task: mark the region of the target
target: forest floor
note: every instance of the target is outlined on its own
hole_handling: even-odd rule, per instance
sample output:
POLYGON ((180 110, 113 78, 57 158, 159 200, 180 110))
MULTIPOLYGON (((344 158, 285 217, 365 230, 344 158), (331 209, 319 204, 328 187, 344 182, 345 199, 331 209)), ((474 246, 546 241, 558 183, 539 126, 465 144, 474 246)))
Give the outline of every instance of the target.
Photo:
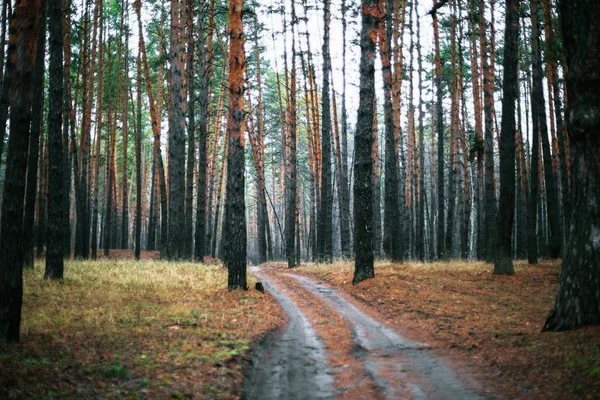
MULTIPOLYGON (((20 345, 0 345, 0 399, 76 399, 95 398, 110 399, 133 398, 205 398, 234 399, 240 396, 244 372, 249 367, 249 350, 270 331, 283 325, 281 309, 273 298, 255 290, 227 292, 227 271, 218 266, 152 261, 157 254, 143 251, 142 262, 116 260, 112 258, 133 258, 131 252, 111 251, 111 258, 94 261, 67 261, 65 268, 65 280, 46 283, 43 279, 43 261, 37 262, 34 270, 24 271, 24 297, 20 345)), ((254 286, 254 278, 249 275, 249 285, 254 286)))
MULTIPOLYGON (((333 290, 348 302, 367 314, 380 319, 385 325, 409 340, 427 344, 430 352, 434 351, 445 356, 461 378, 472 376, 475 381, 485 382, 484 394, 488 391, 491 398, 550 399, 600 399, 600 327, 590 327, 570 332, 542 333, 541 329, 549 312, 553 305, 560 265, 558 261, 543 261, 538 265, 528 265, 524 262, 515 262, 516 275, 512 276, 493 276, 491 265, 475 262, 452 261, 447 263, 407 263, 399 265, 377 262, 375 270, 376 277, 352 286, 353 262, 343 262, 327 265, 306 264, 292 270, 276 264, 267 265, 271 270, 270 274, 299 293, 297 297, 309 302, 319 301, 302 282, 304 276, 315 282, 321 294, 333 290)), ((346 362, 352 352, 352 343, 343 332, 351 319, 338 314, 326 319, 326 313, 332 313, 331 304, 321 302, 313 310, 318 310, 316 329, 328 347, 336 346, 337 350, 329 354, 329 365, 352 365, 346 362)), ((357 386, 350 373, 350 379, 334 372, 338 387, 351 383, 357 386)), ((377 390, 376 383, 366 384, 366 390, 377 390)))

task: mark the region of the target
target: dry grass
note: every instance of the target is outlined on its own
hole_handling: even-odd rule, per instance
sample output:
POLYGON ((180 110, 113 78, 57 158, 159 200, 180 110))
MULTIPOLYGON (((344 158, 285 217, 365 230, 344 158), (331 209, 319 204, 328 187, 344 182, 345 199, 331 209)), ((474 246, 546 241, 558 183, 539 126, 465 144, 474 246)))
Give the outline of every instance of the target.
POLYGON ((365 307, 376 309, 392 325, 404 330, 412 338, 445 349, 461 363, 473 365, 482 371, 506 398, 600 398, 600 328, 594 327, 564 333, 541 333, 541 328, 554 302, 560 262, 552 261, 533 266, 523 261, 515 261, 516 276, 493 276, 491 265, 479 262, 456 261, 435 263, 407 263, 399 265, 379 261, 375 268, 376 277, 355 286, 351 285, 354 263, 350 261, 330 265, 308 264, 293 271, 306 274, 340 288, 365 307))
MULTIPOLYGON (((34 270, 26 270, 21 345, 0 346, 0 398, 119 398, 140 395, 145 398, 184 397, 235 398, 240 393, 243 370, 247 363, 248 351, 254 342, 282 323, 279 307, 271 297, 252 290, 231 292, 226 291, 227 271, 218 266, 154 261, 129 261, 102 260, 94 262, 71 261, 66 264, 65 279, 56 283, 43 281, 43 263, 37 263, 34 270)), ((249 275, 249 286, 254 286, 254 278, 249 275)))

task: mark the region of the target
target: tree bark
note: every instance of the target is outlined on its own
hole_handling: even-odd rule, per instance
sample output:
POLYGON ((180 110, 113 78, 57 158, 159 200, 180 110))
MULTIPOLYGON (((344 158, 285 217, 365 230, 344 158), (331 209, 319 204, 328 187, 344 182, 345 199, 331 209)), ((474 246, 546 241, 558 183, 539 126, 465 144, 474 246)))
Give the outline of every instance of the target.
MULTIPOLYGON (((200 119, 198 141, 198 168, 197 199, 194 256, 196 261, 203 262, 206 249, 205 241, 206 217, 207 156, 207 135, 208 126, 207 122, 209 102, 209 72, 207 54, 205 47, 204 28, 205 10, 205 6, 201 5, 198 17, 198 29, 199 33, 197 58, 198 56, 199 94, 198 99, 199 105, 200 119)), ((218 143, 218 135, 215 133, 215 139, 218 143)), ((190 108, 193 104, 190 100, 190 108)))
POLYGON ((141 51, 138 51, 137 64, 137 105, 135 137, 135 149, 136 171, 136 205, 135 228, 135 246, 134 244, 135 259, 140 261, 141 249, 141 236, 142 214, 142 197, 146 195, 142 190, 142 170, 141 166, 142 154, 142 114, 141 110, 142 104, 142 100, 141 95, 142 91, 141 72, 142 68, 141 63, 141 51))
POLYGON ((23 286, 22 270, 23 262, 23 218, 27 163, 27 156, 30 134, 32 87, 31 83, 34 70, 37 43, 38 19, 41 0, 18 0, 15 6, 14 16, 11 20, 9 43, 9 63, 14 63, 10 90, 12 102, 10 131, 2 206, 1 210, 0 245, 0 342, 19 342, 23 286))
MULTIPOLYGON (((494 262, 494 235, 496 220, 496 202, 494 170, 493 139, 493 116, 492 112, 493 102, 493 72, 492 63, 488 58, 488 45, 486 35, 484 12, 484 4, 483 0, 479 0, 479 13, 480 53, 482 61, 484 99, 484 128, 485 132, 484 141, 484 166, 485 170, 484 191, 484 224, 482 234, 484 243, 483 247, 484 253, 479 256, 489 262, 494 262)), ((489 47, 491 52, 493 49, 493 45, 489 47)))
POLYGON ((377 21, 379 12, 377 0, 362 0, 362 24, 360 38, 361 55, 360 62, 360 78, 359 105, 355 138, 354 187, 354 210, 355 266, 353 284, 374 277, 374 261, 372 231, 373 215, 372 203, 373 199, 373 189, 371 183, 371 177, 373 173, 372 144, 374 139, 372 130, 373 118, 373 103, 375 96, 374 80, 375 70, 374 66, 377 31, 377 21))
POLYGON ((597 39, 600 35, 600 3, 592 0, 560 0, 559 5, 566 63, 566 87, 569 101, 566 118, 573 159, 572 174, 573 182, 572 191, 573 209, 579 211, 572 215, 568 240, 560 275, 555 305, 544 326, 544 331, 557 331, 574 329, 584 326, 600 324, 600 275, 598 268, 600 257, 600 134, 600 79, 598 75, 600 68, 600 43, 597 39))
POLYGON ((318 220, 318 231, 317 235, 318 245, 318 255, 317 259, 322 262, 330 263, 333 259, 333 242, 332 211, 333 199, 331 169, 331 122, 330 99, 330 78, 329 71, 331 67, 331 61, 329 49, 330 43, 330 10, 331 0, 325 0, 324 5, 324 31, 322 51, 323 57, 323 71, 322 104, 321 110, 322 114, 321 139, 321 177, 318 220))
POLYGON ((128 7, 129 1, 125 0, 121 4, 122 20, 121 35, 125 36, 124 57, 124 69, 123 86, 121 90, 122 112, 121 110, 122 126, 122 166, 121 189, 122 196, 121 209, 121 238, 120 249, 127 249, 129 244, 129 220, 128 197, 128 157, 129 117, 128 103, 129 83, 129 28, 125 18, 128 18, 128 7))
POLYGON ((64 196, 69 195, 63 191, 64 173, 63 137, 61 132, 64 95, 63 90, 63 81, 64 77, 63 64, 62 7, 60 0, 53 0, 48 3, 49 23, 49 46, 50 54, 49 77, 49 106, 48 127, 49 149, 49 181, 48 204, 48 241, 46 257, 46 266, 44 279, 62 279, 64 267, 64 246, 63 242, 68 235, 64 230, 63 215, 64 196))
POLYGON ((169 119, 168 152, 168 242, 166 253, 168 260, 178 260, 184 257, 184 244, 185 240, 184 233, 185 226, 184 222, 185 164, 185 107, 183 94, 184 88, 182 35, 183 37, 182 6, 182 0, 171 0, 170 58, 170 102, 171 116, 169 119))
MULTIPOLYGON (((444 135, 443 112, 443 106, 442 102, 443 98, 442 86, 440 53, 438 21, 437 14, 432 13, 433 21, 435 48, 435 66, 436 105, 435 120, 436 124, 435 129, 437 136, 437 202, 438 209, 437 212, 437 257, 442 259, 445 255, 445 246, 444 235, 445 229, 444 174, 444 135)), ((437 4, 437 0, 434 0, 434 4, 437 4)))
POLYGON ((42 137, 43 127, 42 121, 44 94, 43 88, 45 67, 44 63, 46 44, 46 22, 47 6, 45 3, 41 8, 39 15, 39 23, 38 40, 32 87, 33 95, 32 99, 31 120, 31 124, 27 167, 27 174, 23 228, 24 268, 33 268, 34 264, 34 220, 38 170, 39 144, 42 137))
POLYGON ((533 81, 532 102, 533 113, 538 115, 538 121, 536 125, 534 122, 534 129, 538 129, 541 137, 543 160, 543 168, 546 191, 546 204, 548 211, 548 219, 550 232, 549 255, 553 258, 560 257, 561 251, 562 237, 560 219, 557 187, 552 165, 552 161, 546 119, 545 103, 543 91, 543 82, 542 57, 540 43, 540 21, 538 8, 540 7, 538 0, 530 0, 532 28, 532 51, 533 55, 532 62, 533 81))
POLYGON ((385 152, 384 224, 383 243, 384 252, 392 262, 402 262, 403 258, 401 242, 401 229, 399 209, 399 173, 398 144, 394 129, 392 95, 392 78, 390 45, 392 38, 392 26, 393 6, 392 1, 379 0, 380 18, 378 24, 378 34, 384 89, 385 152))
MULTIPOLYGON (((289 269, 297 265, 295 246, 296 226, 297 175, 296 156, 297 133, 296 86, 296 60, 295 33, 296 19, 294 2, 292 2, 291 28, 292 38, 292 60, 289 81, 289 95, 287 107, 287 155, 288 175, 286 181, 286 225, 285 229, 286 235, 286 255, 289 269)), ((329 70, 324 70, 324 74, 329 74, 329 70)), ((328 26, 324 29, 328 30, 328 26)))
POLYGON ((504 49, 504 66, 502 114, 500 145, 500 200, 497 221, 497 245, 494 267, 494 275, 514 275, 514 270, 512 260, 512 236, 515 207, 515 133, 516 129, 515 118, 515 103, 518 99, 518 56, 519 12, 520 0, 507 0, 506 6, 504 49))
POLYGON ((229 80, 228 84, 229 98, 229 108, 227 128, 228 143, 227 160, 227 181, 223 238, 224 242, 224 265, 228 270, 228 290, 240 289, 247 290, 246 261, 246 221, 245 216, 244 137, 243 133, 244 117, 244 99, 243 76, 245 64, 243 24, 242 20, 243 0, 232 0, 229 4, 229 41, 230 45, 229 58, 229 80))
POLYGON ((97 131, 96 136, 96 150, 94 160, 95 160, 94 177, 93 209, 92 214, 92 232, 91 251, 93 260, 97 260, 98 236, 98 202, 99 194, 100 172, 100 160, 102 137, 101 139, 102 127, 103 104, 104 90, 104 61, 103 38, 103 34, 104 30, 102 22, 100 26, 99 63, 98 84, 98 91, 96 113, 96 127, 97 131))

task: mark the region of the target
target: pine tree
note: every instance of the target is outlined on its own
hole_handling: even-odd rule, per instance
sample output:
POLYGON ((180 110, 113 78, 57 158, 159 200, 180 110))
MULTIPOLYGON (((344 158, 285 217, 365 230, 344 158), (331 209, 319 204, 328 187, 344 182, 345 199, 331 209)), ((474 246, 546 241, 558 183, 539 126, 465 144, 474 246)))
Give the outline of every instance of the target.
POLYGON ((519 14, 520 0, 509 0, 506 4, 504 50, 504 66, 502 116, 500 145, 500 200, 497 221, 497 241, 498 247, 495 255, 494 274, 511 275, 515 273, 512 262, 512 238, 515 204, 515 134, 516 130, 515 121, 515 103, 518 99, 518 58, 519 14))
POLYGON ((355 266, 353 284, 374 277, 374 260, 372 230, 373 212, 372 204, 373 200, 373 189, 371 183, 371 177, 373 173, 372 144, 374 139, 372 130, 373 118, 373 102, 375 97, 374 76, 375 72, 374 63, 377 32, 377 21, 380 16, 377 0, 362 0, 362 24, 360 38, 361 57, 360 62, 360 96, 355 139, 354 186, 354 226, 355 248, 355 266))
POLYGON ((169 56, 170 62, 170 103, 171 117, 169 118, 168 175, 168 242, 166 254, 168 259, 173 260, 181 259, 184 255, 184 225, 185 161, 185 106, 184 99, 183 42, 183 9, 182 0, 171 0, 170 52, 169 56))
POLYGON ((324 262, 332 262, 333 256, 333 242, 332 209, 333 202, 331 160, 331 122, 330 99, 330 74, 329 74, 331 62, 329 49, 330 43, 330 23, 331 17, 330 12, 331 0, 324 0, 324 31, 322 52, 323 56, 323 70, 322 103, 321 110, 322 114, 321 139, 321 171, 320 194, 319 202, 317 244, 317 260, 324 262))
POLYGON ((600 38, 600 3, 593 0, 559 0, 559 6, 566 64, 566 80, 567 96, 569 100, 566 118, 572 154, 574 160, 572 174, 573 181, 572 192, 573 209, 579 211, 571 216, 566 250, 562 264, 555 306, 549 316, 544 327, 544 331, 556 331, 573 329, 584 326, 600 324, 600 274, 598 268, 600 249, 599 233, 600 219, 600 143, 598 139, 600 124, 598 80, 600 41, 590 42, 590 38, 600 38))
POLYGON ((244 136, 243 132, 244 118, 244 105, 243 76, 245 65, 243 25, 242 20, 243 0, 232 0, 229 4, 229 77, 228 81, 229 103, 227 126, 228 149, 227 154, 227 194, 226 198, 223 239, 224 247, 223 256, 224 266, 228 268, 228 290, 242 289, 247 290, 246 263, 246 235, 244 171, 244 136))
POLYGON ((18 0, 11 21, 9 44, 9 63, 15 63, 13 67, 7 68, 13 75, 10 80, 15 83, 11 86, 11 119, 2 207, 1 211, 0 246, 0 342, 19 342, 23 284, 22 270, 24 253, 23 244, 23 218, 27 163, 27 155, 30 133, 32 90, 32 79, 35 62, 40 5, 41 0, 18 0))
POLYGON ((43 127, 42 120, 44 96, 43 88, 45 67, 46 29, 47 5, 44 4, 39 15, 39 23, 38 40, 35 64, 35 68, 32 85, 33 96, 32 100, 31 121, 30 138, 29 142, 27 178, 23 227, 24 265, 25 268, 33 268, 34 264, 34 237, 33 232, 38 170, 39 144, 43 136, 43 127))

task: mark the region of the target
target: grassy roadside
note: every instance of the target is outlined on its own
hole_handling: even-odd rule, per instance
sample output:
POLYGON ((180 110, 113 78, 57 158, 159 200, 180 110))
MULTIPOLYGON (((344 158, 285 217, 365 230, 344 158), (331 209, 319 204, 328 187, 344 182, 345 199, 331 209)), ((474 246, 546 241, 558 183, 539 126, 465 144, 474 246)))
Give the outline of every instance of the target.
POLYGON ((342 262, 329 265, 307 264, 293 271, 304 274, 338 287, 359 302, 375 309, 391 324, 405 330, 407 335, 448 351, 458 362, 475 366, 508 398, 565 398, 600 399, 600 327, 585 328, 573 332, 541 333, 544 321, 553 304, 559 270, 559 262, 544 262, 537 266, 528 265, 524 262, 515 262, 516 275, 509 277, 491 275, 491 266, 484 263, 454 261, 446 263, 408 263, 400 265, 376 263, 376 278, 352 287, 353 262, 342 262))
MULTIPOLYGON (((128 261, 102 260, 94 262, 72 261, 66 263, 65 278, 62 282, 43 282, 43 263, 37 263, 34 270, 26 271, 21 343, 17 345, 0 345, 0 398, 222 398, 235 398, 239 395, 249 350, 254 342, 282 323, 279 307, 272 297, 253 290, 232 292, 226 290, 227 272, 218 266, 152 261, 128 261)), ((249 286, 254 287, 254 278, 249 275, 249 286)))

